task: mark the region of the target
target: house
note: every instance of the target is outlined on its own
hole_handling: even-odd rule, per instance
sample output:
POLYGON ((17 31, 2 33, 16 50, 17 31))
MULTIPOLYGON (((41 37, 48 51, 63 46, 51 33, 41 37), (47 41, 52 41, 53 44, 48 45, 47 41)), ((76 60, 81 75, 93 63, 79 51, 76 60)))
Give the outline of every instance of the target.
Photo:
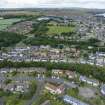
POLYGON ((64 71, 59 69, 52 69, 52 74, 55 75, 60 76, 64 74, 64 71))
POLYGON ((90 105, 88 104, 87 104, 73 97, 66 95, 63 97, 64 102, 65 102, 72 105, 90 105))
POLYGON ((23 92, 21 93, 27 92, 29 88, 29 84, 25 83, 13 83, 9 84, 6 86, 4 90, 6 91, 10 91, 14 93, 17 92, 23 92))
POLYGON ((95 86, 99 86, 99 81, 85 77, 86 76, 80 76, 79 80, 82 82, 84 82, 91 85, 95 86))
POLYGON ((65 88, 64 85, 65 84, 59 84, 55 83, 57 84, 53 83, 46 83, 45 88, 47 90, 51 93, 54 94, 60 94, 64 93, 65 88))
POLYGON ((69 71, 71 70, 67 70, 66 69, 65 74, 69 79, 74 79, 76 76, 75 72, 69 71))
POLYGON ((102 95, 105 95, 105 84, 101 86, 101 91, 102 95))
POLYGON ((7 73, 9 72, 9 68, 1 68, 0 71, 0 73, 4 73, 2 74, 7 73))

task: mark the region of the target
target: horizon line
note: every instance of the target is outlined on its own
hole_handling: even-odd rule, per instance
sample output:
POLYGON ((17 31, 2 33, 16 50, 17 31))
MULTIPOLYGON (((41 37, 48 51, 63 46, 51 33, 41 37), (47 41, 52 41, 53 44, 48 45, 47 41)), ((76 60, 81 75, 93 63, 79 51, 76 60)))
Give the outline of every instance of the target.
POLYGON ((15 7, 8 8, 4 8, 6 7, 2 8, 4 7, 0 8, 0 11, 2 9, 7 10, 11 9, 9 10, 21 9, 19 10, 24 9, 85 9, 89 10, 89 9, 93 10, 97 9, 98 10, 105 10, 105 8, 90 8, 78 7, 21 7, 13 8, 15 7))

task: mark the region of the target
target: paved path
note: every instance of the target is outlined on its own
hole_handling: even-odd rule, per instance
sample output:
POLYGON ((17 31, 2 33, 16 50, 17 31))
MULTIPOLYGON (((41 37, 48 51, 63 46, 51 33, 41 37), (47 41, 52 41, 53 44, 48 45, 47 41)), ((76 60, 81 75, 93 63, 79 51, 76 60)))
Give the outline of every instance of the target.
POLYGON ((0 98, 0 105, 4 105, 4 102, 2 98, 0 98))
POLYGON ((39 81, 37 85, 37 89, 31 100, 29 100, 29 102, 25 105, 31 105, 36 101, 37 101, 41 94, 44 88, 44 81, 39 81))

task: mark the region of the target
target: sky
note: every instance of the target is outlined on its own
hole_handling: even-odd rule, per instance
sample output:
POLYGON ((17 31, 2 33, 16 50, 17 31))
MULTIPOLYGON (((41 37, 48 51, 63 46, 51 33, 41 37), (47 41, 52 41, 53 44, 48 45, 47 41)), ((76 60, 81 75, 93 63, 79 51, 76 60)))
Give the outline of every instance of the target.
POLYGON ((92 8, 105 9, 105 0, 0 0, 0 8, 66 8, 64 7, 69 8, 75 7, 80 8, 78 7, 83 8, 92 8))

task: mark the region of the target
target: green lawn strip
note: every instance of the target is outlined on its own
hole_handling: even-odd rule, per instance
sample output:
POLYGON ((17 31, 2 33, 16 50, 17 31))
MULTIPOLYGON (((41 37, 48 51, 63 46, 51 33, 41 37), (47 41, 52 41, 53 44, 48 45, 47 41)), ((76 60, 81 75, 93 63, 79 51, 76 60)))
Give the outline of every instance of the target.
POLYGON ((73 27, 65 26, 48 26, 48 30, 49 29, 47 33, 48 35, 51 34, 60 34, 66 32, 64 33, 69 32, 73 32, 74 30, 74 28, 73 27))

